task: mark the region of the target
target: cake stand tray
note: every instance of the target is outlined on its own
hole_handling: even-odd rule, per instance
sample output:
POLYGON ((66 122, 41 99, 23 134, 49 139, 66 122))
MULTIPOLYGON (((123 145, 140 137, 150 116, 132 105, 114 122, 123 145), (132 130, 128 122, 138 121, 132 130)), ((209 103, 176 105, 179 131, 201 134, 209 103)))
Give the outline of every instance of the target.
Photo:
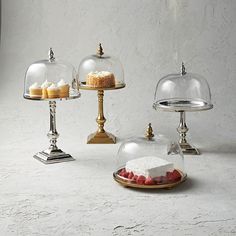
POLYGON ((213 108, 213 105, 205 102, 206 101, 192 100, 188 100, 178 99, 180 100, 174 99, 169 99, 165 100, 161 100, 155 103, 154 102, 153 108, 156 109, 160 109, 164 111, 175 112, 185 111, 190 112, 201 111, 208 110, 213 108))
POLYGON ((120 83, 114 85, 116 86, 108 87, 100 87, 102 88, 98 87, 93 87, 86 85, 86 82, 80 82, 79 89, 88 90, 112 90, 121 89, 125 87, 126 86, 124 83, 120 83))
POLYGON ((47 99, 39 98, 35 98, 31 97, 28 95, 24 94, 23 97, 26 99, 36 101, 60 101, 67 100, 71 100, 75 99, 80 98, 81 95, 80 94, 76 95, 63 98, 51 98, 53 99, 45 98, 47 99))
POLYGON ((102 87, 103 88, 87 86, 86 83, 87 82, 81 82, 79 86, 80 89, 89 90, 96 90, 98 95, 98 115, 96 121, 98 125, 98 127, 97 131, 89 135, 87 139, 87 144, 115 144, 116 142, 116 137, 112 134, 105 131, 104 126, 106 119, 104 115, 103 108, 103 104, 104 90, 114 90, 121 89, 125 87, 125 85, 124 83, 116 84, 115 86, 106 88, 102 87))
POLYGON ((137 188, 142 189, 171 189, 176 186, 180 184, 186 180, 187 178, 187 174, 183 174, 179 169, 178 171, 181 175, 182 176, 181 180, 175 182, 159 184, 150 185, 140 184, 134 183, 129 180, 129 179, 122 177, 121 178, 118 174, 121 169, 116 172, 113 173, 113 176, 114 180, 120 184, 125 187, 137 188))

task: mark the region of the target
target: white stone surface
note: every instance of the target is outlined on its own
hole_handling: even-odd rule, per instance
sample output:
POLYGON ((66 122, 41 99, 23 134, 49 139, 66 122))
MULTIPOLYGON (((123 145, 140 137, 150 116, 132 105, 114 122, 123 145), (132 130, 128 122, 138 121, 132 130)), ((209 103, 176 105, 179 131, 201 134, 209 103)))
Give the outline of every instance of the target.
POLYGON ((231 0, 156 0, 151 1, 132 0, 70 1, 40 0, 2 0, 0 66, 0 235, 67 235, 143 235, 147 236, 160 235, 236 235, 236 176, 235 172, 236 156, 236 108, 235 104, 236 48, 236 1, 231 0), (56 57, 66 59, 77 67, 82 58, 95 52, 98 42, 103 42, 105 52, 118 56, 124 65, 127 87, 123 90, 105 93, 105 115, 107 119, 106 129, 117 135, 120 139, 143 132, 148 122, 152 122, 154 130, 170 136, 175 136, 179 118, 177 113, 155 112, 152 108, 154 89, 157 82, 165 74, 178 71, 180 63, 185 60, 187 70, 205 75, 211 87, 214 107, 212 111, 187 114, 187 120, 193 143, 201 149, 203 153, 200 157, 185 157, 189 179, 176 189, 166 191, 141 191, 122 188, 111 179, 115 163, 115 156, 119 145, 86 145, 85 141, 88 134, 94 131, 96 127, 95 118, 97 114, 96 94, 91 91, 82 91, 82 98, 75 101, 58 103, 57 116, 58 131, 61 135, 58 144, 61 148, 74 156, 77 161, 46 166, 31 157, 34 153, 48 147, 48 141, 46 135, 48 128, 48 104, 43 102, 34 102, 26 101, 22 98, 24 73, 30 63, 47 56, 48 48, 53 46, 56 57))

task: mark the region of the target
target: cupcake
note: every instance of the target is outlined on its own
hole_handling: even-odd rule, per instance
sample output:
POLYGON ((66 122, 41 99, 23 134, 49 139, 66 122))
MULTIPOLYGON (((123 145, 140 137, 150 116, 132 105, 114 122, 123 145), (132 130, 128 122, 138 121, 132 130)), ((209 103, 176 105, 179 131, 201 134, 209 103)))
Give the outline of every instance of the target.
POLYGON ((47 81, 47 80, 41 85, 42 91, 42 98, 44 99, 48 98, 48 95, 47 88, 51 86, 52 84, 53 83, 47 81))
POLYGON ((38 84, 37 82, 33 84, 29 87, 29 91, 30 97, 35 98, 41 98, 42 96, 42 89, 38 84))
POLYGON ((60 98, 64 98, 69 97, 69 87, 70 87, 62 78, 57 84, 58 87, 60 91, 60 98))
POLYGON ((47 92, 48 98, 59 98, 60 92, 59 88, 54 84, 53 83, 47 88, 47 92))

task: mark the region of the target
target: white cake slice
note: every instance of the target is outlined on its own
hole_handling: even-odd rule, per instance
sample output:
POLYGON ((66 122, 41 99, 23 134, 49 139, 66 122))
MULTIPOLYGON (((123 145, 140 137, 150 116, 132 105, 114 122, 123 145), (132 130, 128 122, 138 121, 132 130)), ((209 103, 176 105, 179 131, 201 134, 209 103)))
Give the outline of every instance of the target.
POLYGON ((134 174, 135 175, 142 175, 146 177, 150 176, 152 178, 160 176, 165 176, 167 171, 173 171, 173 163, 167 161, 158 157, 154 156, 147 156, 132 160, 131 160, 126 163, 126 171, 131 172, 131 170, 134 174))

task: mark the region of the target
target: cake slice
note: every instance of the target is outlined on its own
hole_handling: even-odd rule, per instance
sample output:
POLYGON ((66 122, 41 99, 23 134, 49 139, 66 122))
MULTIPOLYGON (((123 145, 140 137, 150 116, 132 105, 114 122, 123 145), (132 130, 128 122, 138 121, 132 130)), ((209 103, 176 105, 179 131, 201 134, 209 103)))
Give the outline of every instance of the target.
POLYGON ((161 176, 165 176, 166 174, 166 172, 170 172, 173 171, 174 168, 173 163, 169 162, 168 161, 155 156, 147 156, 131 160, 127 162, 125 168, 127 172, 133 172, 134 175, 138 175, 138 176, 142 175, 142 176, 154 178, 155 177, 161 176))

